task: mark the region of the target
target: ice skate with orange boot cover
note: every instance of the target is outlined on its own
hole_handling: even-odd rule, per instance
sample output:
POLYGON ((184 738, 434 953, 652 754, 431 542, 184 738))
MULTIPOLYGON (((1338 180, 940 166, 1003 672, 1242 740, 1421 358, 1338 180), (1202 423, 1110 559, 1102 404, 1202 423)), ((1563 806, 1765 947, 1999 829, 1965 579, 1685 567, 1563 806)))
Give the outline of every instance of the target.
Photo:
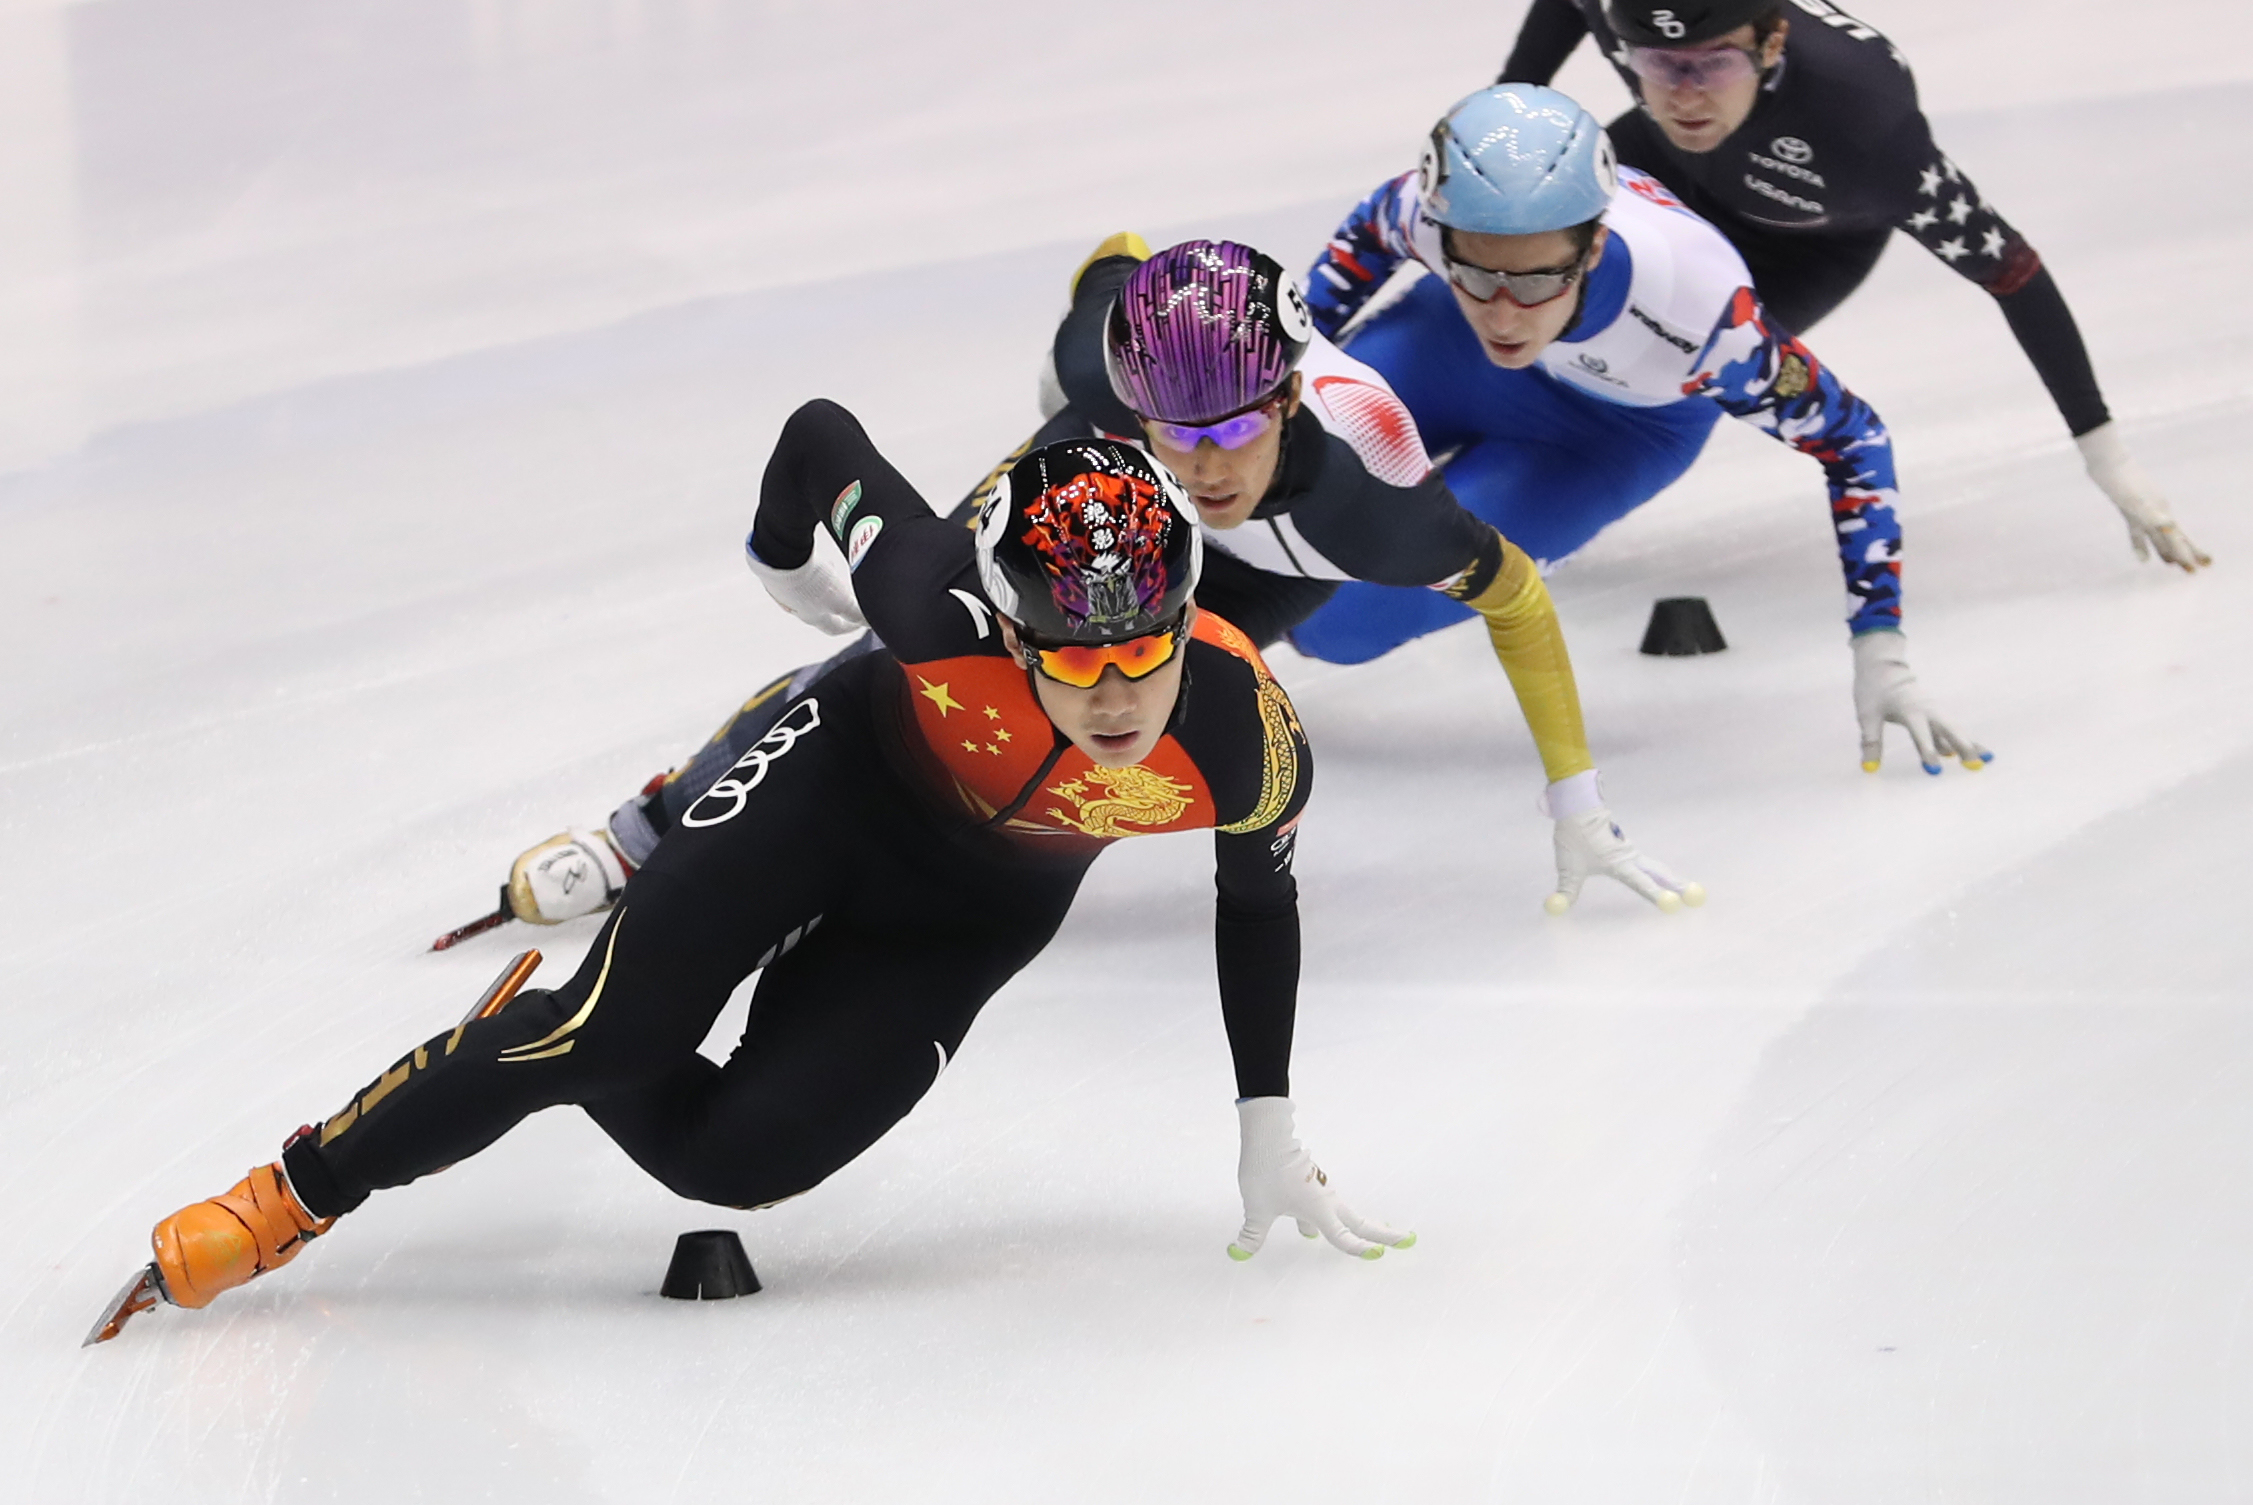
POLYGON ((189 1205, 157 1223, 151 1237, 154 1258, 111 1304, 86 1340, 87 1346, 113 1338, 132 1316, 162 1301, 189 1309, 205 1307, 220 1294, 290 1262, 309 1240, 327 1231, 334 1219, 317 1219, 297 1201, 279 1162, 253 1169, 227 1193, 189 1205))
MULTIPOLYGON (((315 1218, 296 1197, 281 1161, 251 1170, 230 1192, 183 1208, 160 1222, 152 1232, 153 1261, 136 1274, 107 1306, 82 1347, 112 1340, 132 1317, 162 1302, 191 1309, 204 1307, 220 1294, 291 1261, 309 1240, 327 1232, 336 1220, 315 1218)), ((517 954, 464 1016, 462 1026, 494 1016, 512 1000, 542 960, 538 950, 517 954)), ((288 1142, 315 1131, 305 1125, 288 1142)))

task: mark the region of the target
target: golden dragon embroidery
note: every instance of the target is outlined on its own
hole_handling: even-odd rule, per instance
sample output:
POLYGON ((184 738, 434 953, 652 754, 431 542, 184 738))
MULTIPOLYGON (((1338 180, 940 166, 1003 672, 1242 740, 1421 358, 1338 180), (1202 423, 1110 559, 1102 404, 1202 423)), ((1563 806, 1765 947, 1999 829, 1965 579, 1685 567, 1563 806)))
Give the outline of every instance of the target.
POLYGON ((1046 814, 1072 829, 1093 837, 1113 838, 1145 833, 1125 829, 1122 822, 1149 829, 1166 825, 1179 818, 1194 802, 1190 787, 1138 764, 1118 769, 1094 767, 1085 774, 1048 790, 1071 803, 1072 811, 1051 806, 1046 814), (1095 785, 1100 792, 1091 797, 1088 785, 1095 785))

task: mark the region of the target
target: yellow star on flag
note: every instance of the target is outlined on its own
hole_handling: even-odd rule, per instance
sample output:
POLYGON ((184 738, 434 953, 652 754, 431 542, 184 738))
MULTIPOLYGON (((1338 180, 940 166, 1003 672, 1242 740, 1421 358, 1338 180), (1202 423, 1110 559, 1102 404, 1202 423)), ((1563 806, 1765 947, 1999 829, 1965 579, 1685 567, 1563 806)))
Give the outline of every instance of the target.
POLYGON ((999 719, 1000 714, 996 708, 990 705, 983 708, 983 713, 986 718, 990 720, 999 719))
POLYGON ((952 698, 948 684, 942 683, 935 684, 919 675, 917 676, 924 688, 918 693, 938 707, 942 720, 950 709, 966 709, 952 698))
POLYGON ((977 744, 971 740, 965 739, 961 744, 965 751, 974 753, 977 749, 977 744))
POLYGON ((996 740, 1003 743, 1006 743, 1012 740, 1012 734, 1005 728, 1001 728, 996 731, 996 740))

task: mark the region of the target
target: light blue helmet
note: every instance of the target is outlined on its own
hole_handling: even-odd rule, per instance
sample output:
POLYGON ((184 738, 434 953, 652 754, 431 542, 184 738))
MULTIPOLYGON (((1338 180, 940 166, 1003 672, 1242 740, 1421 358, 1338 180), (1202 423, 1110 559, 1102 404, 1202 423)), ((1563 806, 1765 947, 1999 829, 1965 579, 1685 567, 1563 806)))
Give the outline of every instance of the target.
POLYGON ((1607 208, 1617 183, 1616 161, 1609 138, 1595 118, 1570 97, 1548 87, 1512 83, 1485 88, 1458 102, 1433 129, 1420 169, 1424 209, 1434 222, 1468 232, 1513 235, 1565 229, 1598 218, 1607 208))

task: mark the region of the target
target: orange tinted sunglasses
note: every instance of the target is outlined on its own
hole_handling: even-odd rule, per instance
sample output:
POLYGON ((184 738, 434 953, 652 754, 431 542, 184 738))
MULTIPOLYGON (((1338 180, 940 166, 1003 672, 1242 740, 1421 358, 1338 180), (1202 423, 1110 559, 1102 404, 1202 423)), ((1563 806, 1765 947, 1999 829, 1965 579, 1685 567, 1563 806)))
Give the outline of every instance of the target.
POLYGON ((1059 683, 1076 688, 1091 688, 1100 680, 1106 666, 1116 666, 1125 678, 1136 681, 1156 671, 1175 657, 1186 623, 1186 617, 1169 626, 1134 638, 1103 645, 1045 645, 1021 637, 1026 666, 1059 683))

